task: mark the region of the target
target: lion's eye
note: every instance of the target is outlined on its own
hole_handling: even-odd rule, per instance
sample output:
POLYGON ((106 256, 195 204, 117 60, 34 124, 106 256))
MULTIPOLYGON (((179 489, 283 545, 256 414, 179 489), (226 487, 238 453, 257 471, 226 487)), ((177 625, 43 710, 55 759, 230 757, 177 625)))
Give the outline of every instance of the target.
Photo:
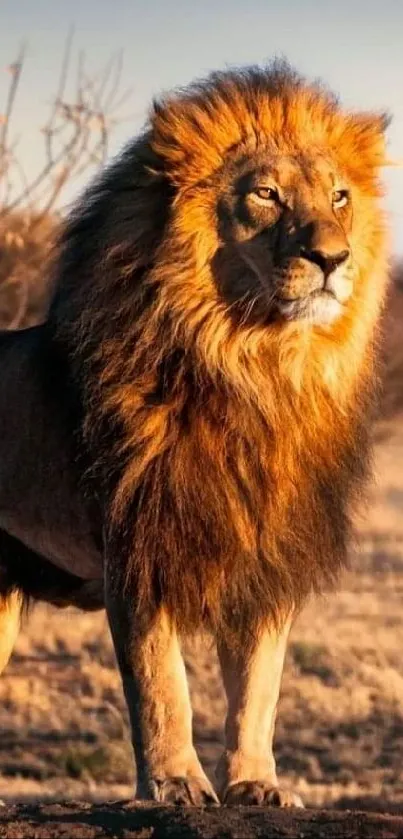
POLYGON ((254 199, 259 203, 263 204, 268 203, 279 202, 279 195, 278 191, 274 188, 266 187, 256 187, 251 194, 254 199))
POLYGON ((345 207, 348 204, 350 197, 349 191, 346 189, 341 189, 339 190, 335 190, 332 195, 332 203, 335 208, 338 209, 345 207))

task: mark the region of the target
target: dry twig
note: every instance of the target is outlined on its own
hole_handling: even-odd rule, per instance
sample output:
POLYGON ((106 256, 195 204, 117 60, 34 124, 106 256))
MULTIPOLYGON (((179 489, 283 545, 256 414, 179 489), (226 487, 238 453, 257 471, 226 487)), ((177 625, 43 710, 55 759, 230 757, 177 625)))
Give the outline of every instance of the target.
POLYGON ((17 293, 16 283, 32 285, 24 269, 26 256, 24 242, 32 252, 33 241, 46 250, 42 234, 44 222, 48 233, 50 228, 48 223, 50 216, 56 221, 65 186, 89 169, 102 165, 107 157, 111 133, 120 120, 119 111, 131 91, 121 92, 122 53, 113 56, 97 77, 88 73, 83 52, 78 57, 76 82, 71 86, 74 33, 72 28, 67 37, 56 90, 46 124, 40 129, 43 136, 43 160, 36 173, 28 176, 19 154, 18 138, 13 136, 13 118, 26 60, 26 47, 22 45, 16 60, 6 68, 10 76, 4 109, 0 116, 0 327, 25 324, 29 295, 25 287, 17 293), (17 217, 20 221, 19 242, 17 248, 15 227, 17 217), (6 241, 11 227, 14 241, 6 241), (18 300, 17 310, 10 301, 17 296, 18 300), (4 312, 10 309, 11 304, 12 316, 5 318, 4 312), (10 268, 10 257, 16 270, 10 268), (2 305, 6 294, 6 305, 2 305))

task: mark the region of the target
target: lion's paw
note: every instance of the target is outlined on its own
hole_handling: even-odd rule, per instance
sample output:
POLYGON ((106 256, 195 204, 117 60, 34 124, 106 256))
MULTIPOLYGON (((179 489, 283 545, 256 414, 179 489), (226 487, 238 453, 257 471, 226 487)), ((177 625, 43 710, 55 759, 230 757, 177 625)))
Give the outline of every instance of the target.
POLYGON ((219 801, 213 788, 206 777, 190 776, 183 777, 177 776, 178 777, 154 778, 149 781, 147 793, 144 797, 162 803, 167 804, 187 806, 217 806, 219 801))
POLYGON ((236 783, 228 787, 224 795, 223 802, 226 806, 237 805, 254 805, 278 807, 284 808, 289 807, 304 807, 302 800, 298 795, 280 787, 275 786, 270 782, 255 780, 257 781, 246 781, 236 783))

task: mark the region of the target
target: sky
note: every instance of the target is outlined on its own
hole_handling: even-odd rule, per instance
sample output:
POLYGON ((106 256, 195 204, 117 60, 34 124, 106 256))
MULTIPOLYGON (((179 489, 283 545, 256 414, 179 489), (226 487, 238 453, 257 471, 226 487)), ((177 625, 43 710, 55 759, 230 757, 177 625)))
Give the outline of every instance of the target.
MULTIPOLYGON (((72 52, 72 85, 79 52, 85 51, 87 69, 92 75, 100 71, 114 54, 123 51, 122 91, 129 87, 132 93, 120 111, 123 119, 111 137, 110 152, 114 153, 142 127, 152 96, 226 66, 265 62, 277 55, 282 55, 309 77, 321 77, 339 96, 348 108, 387 110, 394 120, 388 132, 390 158, 401 161, 402 167, 385 170, 387 192, 386 207, 390 216, 394 251, 403 256, 403 109, 403 0, 233 0, 145 0, 0 0, 0 116, 3 110, 9 77, 6 67, 14 61, 23 42, 27 45, 24 70, 15 107, 12 136, 19 139, 19 156, 29 176, 34 175, 43 160, 43 134, 39 131, 46 121, 52 96, 55 92, 67 34, 73 25, 75 30, 72 52)), ((67 200, 72 200, 90 176, 89 172, 68 188, 67 200)))

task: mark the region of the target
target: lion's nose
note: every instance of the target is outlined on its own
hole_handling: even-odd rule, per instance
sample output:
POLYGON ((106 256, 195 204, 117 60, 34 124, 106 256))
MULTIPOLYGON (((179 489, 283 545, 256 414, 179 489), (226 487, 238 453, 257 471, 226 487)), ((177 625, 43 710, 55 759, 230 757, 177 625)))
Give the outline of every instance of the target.
POLYGON ((337 252, 329 252, 319 249, 310 249, 303 246, 300 249, 300 256, 318 265, 326 278, 338 267, 348 260, 350 253, 349 249, 345 248, 337 252))

